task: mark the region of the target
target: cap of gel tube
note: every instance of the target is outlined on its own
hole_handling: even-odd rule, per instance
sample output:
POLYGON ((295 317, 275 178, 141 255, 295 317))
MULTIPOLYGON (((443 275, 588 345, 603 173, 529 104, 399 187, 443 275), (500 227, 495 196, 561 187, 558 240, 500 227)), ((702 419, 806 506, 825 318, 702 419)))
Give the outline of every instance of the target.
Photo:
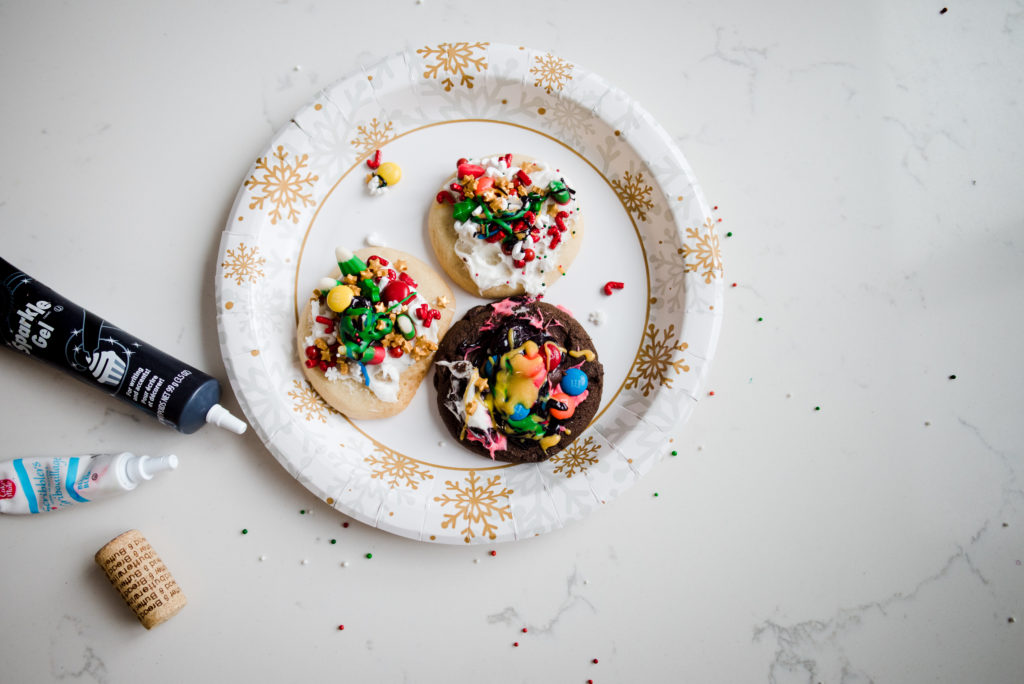
POLYGON ((240 435, 246 431, 247 426, 243 421, 236 417, 220 404, 215 404, 208 411, 206 417, 206 422, 240 435))

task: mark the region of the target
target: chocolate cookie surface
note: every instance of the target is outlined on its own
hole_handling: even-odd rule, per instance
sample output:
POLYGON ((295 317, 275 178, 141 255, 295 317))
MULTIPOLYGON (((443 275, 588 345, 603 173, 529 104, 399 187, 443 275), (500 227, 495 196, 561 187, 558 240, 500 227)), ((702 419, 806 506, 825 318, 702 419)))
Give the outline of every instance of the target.
POLYGON ((434 382, 438 412, 450 434, 471 451, 495 460, 516 463, 544 461, 566 447, 587 428, 600 406, 604 372, 589 335, 569 313, 544 302, 525 296, 506 299, 473 308, 449 329, 439 346, 435 359, 434 382))

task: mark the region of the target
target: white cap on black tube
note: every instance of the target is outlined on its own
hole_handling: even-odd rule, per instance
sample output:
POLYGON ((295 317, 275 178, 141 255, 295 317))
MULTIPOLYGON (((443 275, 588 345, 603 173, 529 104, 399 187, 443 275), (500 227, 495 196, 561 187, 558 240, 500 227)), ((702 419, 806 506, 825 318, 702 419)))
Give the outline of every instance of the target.
POLYGON ((246 431, 247 425, 241 420, 233 415, 225 408, 219 404, 215 404, 209 410, 206 417, 207 422, 240 435, 246 431))

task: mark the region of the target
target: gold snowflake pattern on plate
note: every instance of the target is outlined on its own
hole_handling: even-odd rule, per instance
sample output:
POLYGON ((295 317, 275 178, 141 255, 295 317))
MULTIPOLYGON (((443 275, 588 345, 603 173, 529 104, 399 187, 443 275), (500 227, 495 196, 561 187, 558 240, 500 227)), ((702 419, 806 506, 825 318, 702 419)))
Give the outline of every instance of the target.
POLYGON ((288 397, 292 398, 293 411, 302 414, 307 423, 318 420, 322 423, 326 423, 326 415, 337 412, 324 401, 308 382, 293 380, 294 389, 288 392, 288 397))
POLYGON ((455 508, 454 512, 444 514, 441 529, 454 529, 462 520, 466 526, 459 531, 467 544, 479 534, 492 540, 496 538, 497 525, 492 521, 496 518, 498 522, 512 517, 508 499, 514 490, 501 487, 501 475, 494 475, 481 484, 477 471, 470 471, 464 482, 446 481, 445 485, 452 494, 446 493, 441 496, 434 497, 434 501, 440 503, 444 507, 451 505, 455 508), (474 526, 480 526, 475 531, 474 526))
POLYGON ((403 487, 418 489, 419 484, 434 477, 431 472, 409 457, 383 446, 378 446, 376 452, 364 458, 364 462, 371 467, 371 479, 378 479, 387 484, 389 488, 403 487))
POLYGON ((566 478, 570 478, 574 475, 583 473, 591 466, 596 464, 598 460, 597 453, 603 445, 593 443, 593 436, 588 436, 582 442, 578 440, 557 454, 551 457, 551 462, 558 465, 552 472, 556 474, 562 473, 566 478))
POLYGON ((394 124, 390 121, 379 121, 375 116, 369 123, 357 125, 357 136, 351 143, 361 155, 369 154, 380 147, 394 135, 394 124))
POLYGON ((254 193, 248 208, 263 210, 268 200, 272 208, 269 214, 272 225, 281 220, 283 211, 287 211, 287 218, 294 223, 298 223, 300 208, 315 205, 311 192, 306 192, 318 180, 318 176, 308 171, 303 174, 308 160, 308 153, 297 157, 292 164, 288 162, 289 153, 285 151, 283 145, 279 145, 273 155, 273 160, 267 157, 257 158, 256 171, 243 185, 254 193), (257 173, 262 173, 262 177, 257 178, 257 173))
POLYGON ((711 218, 707 218, 704 225, 705 234, 701 235, 699 228, 686 228, 686 234, 687 240, 677 252, 683 256, 687 272, 698 271, 706 284, 710 284, 714 279, 722 275, 723 267, 720 249, 720 242, 714 223, 711 218))
POLYGON ((642 339, 640 351, 623 386, 626 390, 638 387, 646 398, 657 386, 671 387, 674 378, 669 371, 674 370, 676 374, 689 371, 690 367, 683 358, 675 358, 676 354, 687 350, 689 345, 676 339, 675 342, 670 342, 674 337, 674 324, 660 331, 660 340, 658 330, 654 324, 649 324, 642 339))
POLYGON ((611 183, 617 195, 627 211, 641 221, 647 221, 647 212, 654 207, 651 197, 654 188, 644 182, 644 176, 642 171, 633 174, 629 171, 625 171, 621 179, 613 179, 611 183))
POLYGON ((252 283, 265 276, 262 266, 266 264, 266 259, 259 255, 259 247, 247 248, 245 244, 240 242, 236 249, 227 249, 225 253, 225 259, 220 266, 225 269, 224 278, 229 279, 234 278, 237 285, 241 285, 247 281, 252 283))
POLYGON ((534 87, 543 87, 547 93, 551 94, 553 89, 560 91, 572 77, 572 64, 551 54, 546 54, 535 57, 535 64, 528 72, 536 76, 534 87))
POLYGON ((455 85, 451 77, 456 76, 460 78, 459 85, 471 90, 474 86, 474 76, 466 72, 472 68, 481 73, 488 68, 485 54, 476 56, 477 51, 485 52, 489 42, 456 42, 454 43, 442 43, 435 47, 426 46, 415 51, 426 60, 434 60, 432 64, 428 64, 423 74, 424 78, 437 79, 442 71, 449 76, 441 82, 446 92, 450 92, 455 85))

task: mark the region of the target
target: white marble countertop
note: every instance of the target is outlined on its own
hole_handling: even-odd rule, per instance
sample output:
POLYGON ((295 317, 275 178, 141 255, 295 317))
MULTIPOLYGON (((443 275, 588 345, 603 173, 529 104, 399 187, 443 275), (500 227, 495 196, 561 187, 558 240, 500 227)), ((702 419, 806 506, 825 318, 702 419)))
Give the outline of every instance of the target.
POLYGON ((240 437, 210 427, 185 436, 48 368, 7 352, 0 356, 2 458, 127 450, 180 456, 180 469, 125 497, 57 513, 1 521, 0 680, 12 682, 350 681, 421 682, 1017 682, 1024 671, 1024 537, 1021 318, 1024 126, 1024 6, 1019 2, 650 2, 557 2, 502 10, 456 2, 402 0, 358 5, 322 2, 100 3, 0 2, 1 256, 77 301, 221 379, 237 413, 218 345, 214 291, 219 239, 244 174, 275 132, 321 89, 369 59, 446 40, 495 40, 556 52, 626 90, 673 135, 721 219, 726 315, 706 392, 664 458, 632 488, 585 519, 524 542, 459 546, 416 542, 351 521, 319 500, 287 474, 252 431, 240 437), (95 550, 129 527, 144 532, 190 599, 182 613, 151 631, 143 630, 93 562, 95 550))

